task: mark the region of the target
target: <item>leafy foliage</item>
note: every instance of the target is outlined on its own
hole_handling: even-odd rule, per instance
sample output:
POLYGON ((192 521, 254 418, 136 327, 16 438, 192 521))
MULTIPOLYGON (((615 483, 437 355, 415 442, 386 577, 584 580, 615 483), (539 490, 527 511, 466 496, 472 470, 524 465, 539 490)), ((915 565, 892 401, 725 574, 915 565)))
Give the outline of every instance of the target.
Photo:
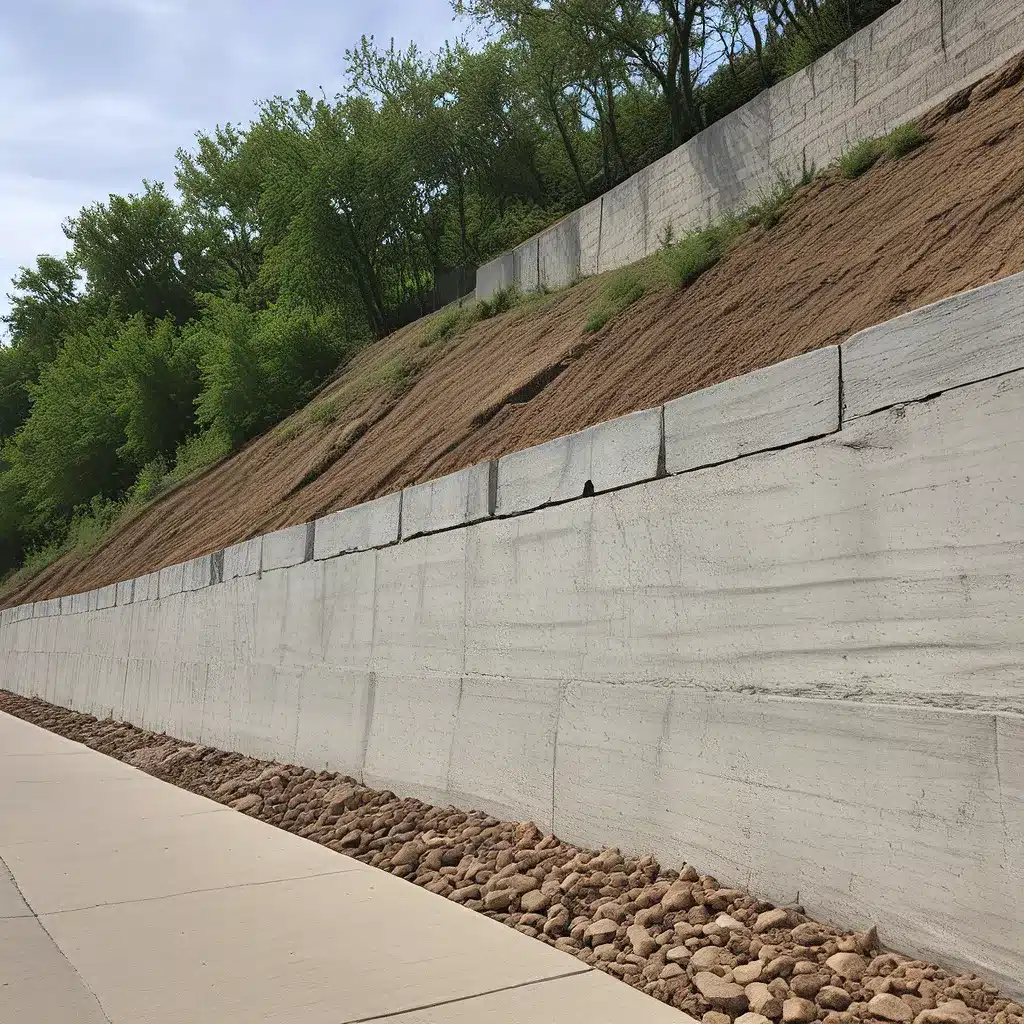
MULTIPOLYGON (((38 568, 63 552, 88 545, 117 518, 220 459, 303 404, 360 346, 450 302, 472 288, 466 271, 517 244, 683 142, 893 5, 894 0, 454 0, 455 10, 475 23, 478 47, 455 41, 432 54, 364 38, 346 52, 345 83, 339 95, 277 97, 261 104, 249 125, 220 125, 177 152, 176 192, 144 180, 137 192, 91 203, 64 221, 68 256, 42 255, 13 279, 0 373, 0 577, 21 563, 38 568)), ((725 223, 705 232, 666 238, 664 254, 607 282, 587 325, 596 331, 650 288, 692 281, 732 243, 725 223)), ((450 307, 424 327, 422 347, 446 343, 479 319, 517 308, 525 316, 540 300, 507 291, 482 302, 450 307)), ((322 399, 308 418, 333 423, 360 388, 398 393, 416 380, 422 360, 407 353, 364 373, 343 396, 322 399)), ((791 195, 779 186, 747 218, 768 228, 783 212, 791 195)), ((882 147, 892 157, 920 143, 910 129, 900 129, 882 147)))

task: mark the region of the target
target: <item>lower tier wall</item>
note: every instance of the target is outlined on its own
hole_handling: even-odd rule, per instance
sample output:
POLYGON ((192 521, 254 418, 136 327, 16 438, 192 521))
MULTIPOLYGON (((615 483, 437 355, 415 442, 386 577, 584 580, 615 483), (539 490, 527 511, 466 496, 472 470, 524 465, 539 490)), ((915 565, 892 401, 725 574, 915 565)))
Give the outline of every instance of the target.
POLYGON ((976 968, 1020 993, 1024 966, 1024 370, 855 418, 824 438, 505 519, 495 519, 385 547, 274 569, 139 603, 9 621, 0 632, 0 673, 6 687, 62 705, 224 748, 349 773, 377 787, 532 819, 572 841, 651 851, 673 865, 686 857, 717 876, 854 928, 877 922, 888 945, 976 968))

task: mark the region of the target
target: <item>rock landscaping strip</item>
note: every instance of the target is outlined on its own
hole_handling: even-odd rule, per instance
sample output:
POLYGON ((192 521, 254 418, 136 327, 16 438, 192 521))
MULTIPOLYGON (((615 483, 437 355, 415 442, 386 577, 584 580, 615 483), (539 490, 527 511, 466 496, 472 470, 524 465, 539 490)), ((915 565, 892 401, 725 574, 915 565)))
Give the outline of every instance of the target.
POLYGON ((678 871, 663 869, 653 857, 626 857, 616 849, 584 850, 543 833, 532 823, 502 822, 481 812, 439 807, 364 787, 351 778, 229 753, 118 723, 95 718, 0 690, 0 710, 82 743, 160 778, 420 885, 568 953, 709 1024, 881 1024, 1024 1024, 1024 1009, 972 974, 958 973, 880 948, 876 930, 850 934, 809 919, 800 906, 777 908, 741 889, 727 888, 687 863, 678 871))

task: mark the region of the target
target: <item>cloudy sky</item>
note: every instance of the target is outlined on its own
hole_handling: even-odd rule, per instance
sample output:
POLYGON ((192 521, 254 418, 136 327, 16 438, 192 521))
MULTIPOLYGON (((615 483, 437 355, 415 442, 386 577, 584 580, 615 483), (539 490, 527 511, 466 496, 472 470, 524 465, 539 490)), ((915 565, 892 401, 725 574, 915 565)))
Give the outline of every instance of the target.
POLYGON ((65 252, 61 221, 95 199, 139 189, 142 178, 172 183, 175 149, 189 145, 195 132, 224 122, 247 122, 260 99, 323 87, 331 96, 340 83, 344 51, 365 34, 374 34, 379 43, 415 41, 429 51, 464 28, 453 24, 449 0, 197 0, 3 0, 0 21, 0 313, 6 312, 10 278, 40 252, 65 252))

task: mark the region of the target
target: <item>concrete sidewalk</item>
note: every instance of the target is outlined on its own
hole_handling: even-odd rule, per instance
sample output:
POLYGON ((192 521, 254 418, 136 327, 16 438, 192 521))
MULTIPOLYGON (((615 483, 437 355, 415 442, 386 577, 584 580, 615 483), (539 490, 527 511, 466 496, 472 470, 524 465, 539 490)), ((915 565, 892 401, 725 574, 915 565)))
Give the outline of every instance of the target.
POLYGON ((173 786, 96 752, 0 713, 0 1021, 48 1024, 227 1024, 261 1022, 342 1024, 384 1019, 400 1024, 596 1024, 617 1021, 683 1024, 693 1020, 553 949, 404 881, 173 786))

